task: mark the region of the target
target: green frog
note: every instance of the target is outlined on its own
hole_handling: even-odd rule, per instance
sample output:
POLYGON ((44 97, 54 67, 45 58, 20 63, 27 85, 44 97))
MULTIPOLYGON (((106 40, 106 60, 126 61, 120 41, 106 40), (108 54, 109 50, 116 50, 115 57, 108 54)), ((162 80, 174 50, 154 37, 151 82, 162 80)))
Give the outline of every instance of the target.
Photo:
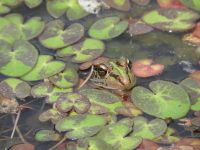
POLYGON ((132 72, 131 72, 129 60, 123 57, 122 57, 118 59, 107 59, 102 62, 94 64, 94 70, 92 75, 91 80, 96 85, 107 89, 120 90, 129 90, 135 85, 136 79, 132 72))

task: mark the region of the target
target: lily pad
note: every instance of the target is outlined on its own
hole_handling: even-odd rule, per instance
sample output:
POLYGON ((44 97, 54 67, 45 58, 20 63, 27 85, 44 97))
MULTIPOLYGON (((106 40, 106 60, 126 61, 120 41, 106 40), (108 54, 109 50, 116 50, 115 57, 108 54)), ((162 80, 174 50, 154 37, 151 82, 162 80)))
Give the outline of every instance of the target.
POLYGON ((99 40, 87 38, 71 46, 69 46, 58 51, 57 54, 60 57, 64 57, 68 60, 69 60, 73 62, 80 63, 89 61, 94 59, 98 57, 104 52, 105 46, 103 42, 99 40))
POLYGON ((46 97, 45 100, 48 103, 53 103, 57 101, 60 95, 64 94, 65 93, 72 92, 72 89, 65 89, 59 88, 54 86, 48 82, 45 82, 38 84, 32 87, 31 91, 31 95, 34 97, 40 98, 41 97, 46 97))
POLYGON ((50 109, 49 109, 45 111, 40 114, 38 119, 40 120, 38 121, 45 122, 50 120, 53 124, 55 124, 64 117, 64 114, 61 114, 57 109, 53 108, 52 108, 50 109))
POLYGON ((59 18, 60 17, 66 12, 67 18, 70 20, 77 20, 82 18, 88 15, 88 13, 79 5, 78 0, 47 0, 47 2, 46 6, 49 13, 49 14, 55 18, 59 18))
POLYGON ((94 138, 97 138, 97 140, 101 140, 108 144, 112 146, 114 150, 132 150, 136 148, 142 141, 142 138, 131 135, 132 136, 127 135, 132 131, 132 126, 125 124, 122 122, 116 122, 118 123, 111 124, 104 127, 94 138))
POLYGON ((187 92, 189 94, 192 105, 191 108, 195 110, 197 110, 195 109, 200 110, 200 106, 199 109, 198 107, 200 104, 200 81, 190 78, 188 78, 184 79, 184 80, 180 82, 180 84, 187 92))
POLYGON ((59 141, 61 138, 60 134, 59 134, 52 130, 40 130, 38 131, 37 131, 35 135, 35 139, 40 142, 53 141, 59 141))
POLYGON ((117 114, 119 108, 124 108, 123 103, 121 102, 119 97, 105 90, 89 89, 81 89, 79 92, 84 95, 88 98, 91 104, 89 112, 93 114, 101 114, 110 113, 117 114))
POLYGON ((192 11, 185 9, 156 9, 158 10, 153 10, 147 13, 143 16, 143 21, 148 24, 156 28, 161 30, 173 32, 178 31, 183 31, 188 30, 194 27, 194 22, 199 18, 199 14, 196 13, 192 11))
POLYGON ((24 0, 25 4, 30 8, 34 8, 40 5, 43 1, 44 0, 24 0))
POLYGON ((14 97, 20 98, 24 98, 30 95, 31 87, 25 82, 21 80, 13 78, 8 78, 0 82, 0 92, 2 96, 12 98, 16 98, 14 97))
POLYGON ((36 64, 32 70, 20 78, 24 79, 22 80, 31 81, 35 81, 44 79, 54 75, 60 72, 65 68, 65 63, 61 61, 59 61, 53 60, 53 57, 49 55, 39 55, 38 60, 36 64))
POLYGON ((148 122, 147 123, 147 119, 143 117, 135 117, 134 120, 134 124, 133 131, 132 135, 141 137, 145 139, 149 139, 152 140, 164 134, 167 128, 167 126, 164 120, 160 119, 157 118, 157 119, 152 120, 148 122))
POLYGON ((0 39, 4 40, 9 43, 12 44, 17 40, 19 40, 21 35, 21 32, 17 26, 18 25, 16 25, 12 23, 7 19, 3 17, 0 17, 0 39))
POLYGON ((64 23, 60 20, 53 20, 46 24, 46 26, 44 32, 40 35, 39 40, 41 44, 45 47, 49 48, 50 49, 56 49, 64 47, 72 44, 80 40, 84 35, 84 28, 81 24, 77 23, 71 24, 73 25, 68 26, 68 28, 64 29, 64 23))
POLYGON ((29 19, 29 20, 24 23, 24 19, 22 15, 14 13, 12 14, 10 14, 4 17, 12 23, 16 25, 20 31, 21 32, 20 39, 26 40, 30 40, 38 36, 43 30, 45 25, 44 22, 41 17, 33 17, 29 19))
POLYGON ((51 77, 49 79, 53 84, 60 88, 70 88, 75 86, 78 82, 79 77, 76 69, 71 66, 67 66, 65 70, 62 72, 58 73, 58 74, 51 77))
POLYGON ((101 19, 95 22, 90 28, 88 34, 92 37, 98 39, 105 40, 114 38, 122 34, 128 27, 128 22, 126 20, 122 20, 118 17, 107 17, 102 19, 101 19))
POLYGON ((70 139, 78 139, 92 136, 99 132, 106 123, 106 121, 103 116, 100 116, 88 114, 86 115, 76 115, 68 117, 65 118, 59 121, 58 122, 55 127, 59 132, 68 131, 66 134, 66 137, 70 139))
POLYGON ((56 105, 55 105, 57 109, 61 112, 68 112, 72 110, 73 110, 78 113, 83 113, 87 112, 90 106, 90 103, 88 99, 84 96, 78 93, 69 93, 61 95, 58 99, 58 101, 56 101, 56 105))
POLYGON ((18 5, 23 1, 21 0, 1 0, 0 3, 0 14, 4 14, 10 12, 12 7, 16 7, 18 5))
POLYGON ((200 1, 198 0, 189 0, 191 1, 185 0, 180 0, 182 3, 188 7, 197 11, 200 11, 200 1))
POLYGON ((158 81, 152 81, 149 85, 149 89, 139 86, 135 87, 132 91, 131 96, 133 103, 143 111, 148 114, 156 117, 164 119, 169 118, 175 119, 180 118, 186 115, 189 110, 190 106, 190 102, 188 94, 186 92, 181 86, 171 82, 160 80, 156 80, 158 81))
POLYGON ((2 40, 0 40, 0 73, 5 75, 14 77, 18 77, 22 76, 27 73, 33 68, 37 61, 38 56, 38 52, 36 48, 33 45, 26 41, 16 41, 14 45, 12 45, 2 40))
POLYGON ((103 0, 103 2, 104 2, 109 6, 118 10, 125 11, 129 11, 130 9, 130 1, 128 0, 103 0))

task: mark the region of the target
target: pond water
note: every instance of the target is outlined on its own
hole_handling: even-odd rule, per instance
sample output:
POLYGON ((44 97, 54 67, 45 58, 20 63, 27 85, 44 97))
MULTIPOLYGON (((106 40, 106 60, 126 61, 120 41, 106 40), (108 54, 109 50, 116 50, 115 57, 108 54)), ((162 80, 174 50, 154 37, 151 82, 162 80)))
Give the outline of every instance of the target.
MULTIPOLYGON (((183 35, 190 32, 166 32, 155 29, 152 31, 145 34, 133 36, 132 37, 126 32, 115 38, 104 41, 106 48, 103 54, 103 56, 116 59, 122 56, 127 58, 132 62, 136 60, 149 58, 154 60, 156 63, 165 65, 164 71, 161 74, 147 78, 137 78, 137 82, 135 86, 142 86, 147 87, 151 81, 162 80, 171 81, 175 83, 179 83, 189 75, 192 71, 200 69, 200 65, 198 63, 200 57, 200 53, 197 51, 195 46, 187 43, 182 40, 183 35)), ((20 119, 18 125, 26 140, 35 145, 37 150, 45 150, 54 145, 57 142, 37 142, 34 138, 35 132, 41 129, 53 129, 54 125, 49 122, 39 122, 38 117, 42 112, 51 108, 51 104, 45 104, 44 98, 34 98, 30 96, 23 101, 20 101, 21 104, 28 103, 27 106, 31 107, 31 109, 24 109, 21 113, 20 119)), ((112 9, 110 10, 103 10, 97 15, 89 15, 77 21, 70 21, 64 16, 59 18, 64 22, 66 26, 76 22, 81 23, 85 28, 85 36, 88 36, 87 32, 94 22, 102 18, 110 16, 119 16, 123 19, 136 18, 140 18, 145 13, 158 7, 157 1, 152 0, 147 6, 141 6, 134 4, 129 12, 123 12, 112 9)), ((20 141, 16 133, 13 141, 8 138, 11 134, 13 126, 12 115, 8 114, 2 114, 0 117, 0 150, 4 150, 5 149, 14 143, 20 141)), ((40 16, 46 23, 55 19, 50 16, 46 10, 45 1, 39 7, 31 9, 27 8, 24 4, 12 10, 11 13, 19 13, 23 15, 26 20, 34 16, 40 16)), ((184 137, 200 137, 198 134, 194 135, 182 126, 178 125, 178 120, 175 120, 168 125, 177 130, 176 134, 183 138, 184 137)), ((54 56, 57 58, 57 54, 54 50, 50 50, 41 45, 37 38, 35 38, 30 41, 39 51, 40 54, 46 54, 54 56)), ((192 110, 184 117, 190 117, 194 114, 192 110)), ((1 75, 1 81, 7 78, 7 76, 1 75)), ((152 116, 145 114, 148 119, 154 119, 152 116)), ((38 81, 34 82, 28 82, 32 85, 36 85, 38 81)), ((85 79, 88 74, 88 71, 87 74, 81 74, 85 79)), ((124 118, 124 116, 119 116, 119 118, 124 118)), ((79 65, 75 65, 76 68, 79 65)))

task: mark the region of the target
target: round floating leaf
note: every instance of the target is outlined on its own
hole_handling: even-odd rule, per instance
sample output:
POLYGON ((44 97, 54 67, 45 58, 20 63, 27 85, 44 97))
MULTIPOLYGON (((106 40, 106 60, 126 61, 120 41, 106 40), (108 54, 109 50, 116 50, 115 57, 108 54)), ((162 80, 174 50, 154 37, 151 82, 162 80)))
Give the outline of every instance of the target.
POLYGON ((49 79, 53 84, 60 88, 70 88, 75 86, 78 82, 79 77, 76 69, 75 69, 71 66, 67 66, 67 68, 62 72, 58 73, 58 74, 51 77, 49 79))
POLYGON ((84 11, 84 9, 79 5, 78 0, 47 0, 47 6, 46 4, 47 9, 51 16, 55 17, 53 18, 58 18, 64 14, 66 11, 66 14, 69 20, 77 20, 82 18, 88 15, 88 13, 84 11))
POLYGON ((113 94, 109 92, 104 90, 90 89, 82 89, 81 88, 80 93, 86 96, 89 100, 91 104, 89 112, 93 114, 100 114, 109 113, 113 113, 115 114, 119 112, 117 110, 124 107, 121 101, 120 102, 120 98, 113 94))
POLYGON ((13 13, 14 14, 10 14, 5 17, 7 19, 12 23, 16 25, 20 31, 21 32, 21 36, 20 38, 25 40, 29 40, 34 38, 38 36, 43 30, 44 28, 44 24, 45 26, 44 22, 41 17, 33 17, 29 19, 29 20, 24 23, 24 19, 22 15, 13 13))
POLYGON ((72 110, 72 108, 75 112, 79 113, 83 113, 87 112, 90 106, 90 103, 88 99, 84 96, 78 93, 69 93, 61 95, 58 99, 58 101, 56 101, 56 108, 61 112, 68 112, 72 110))
POLYGON ((155 81, 152 81, 149 85, 150 90, 146 88, 140 86, 133 88, 131 95, 131 96, 133 103, 143 111, 148 114, 164 119, 169 118, 175 119, 180 118, 186 115, 189 110, 190 106, 190 101, 188 95, 183 88, 179 85, 166 81, 159 80, 155 81))
POLYGON ((5 75, 15 77, 19 77, 25 74, 31 70, 33 68, 37 61, 38 56, 38 52, 34 46, 28 42, 26 41, 16 41, 14 45, 11 45, 6 42, 2 40, 0 40, 0 73, 4 74, 5 75))
POLYGON ((194 27, 194 21, 198 19, 199 17, 200 16, 196 13, 192 11, 185 9, 156 9, 158 10, 153 10, 149 12, 143 16, 143 21, 148 24, 158 29, 160 29, 166 31, 183 31, 188 30, 194 27))
POLYGON ((190 8, 195 10, 200 11, 200 1, 198 0, 189 0, 191 1, 185 0, 180 0, 183 4, 190 8))
POLYGON ((132 150, 136 148, 142 141, 143 140, 139 137, 133 136, 127 136, 132 130, 132 126, 129 125, 123 122, 119 121, 119 122, 105 126, 97 135, 95 138, 103 140, 103 141, 112 146, 114 150, 132 150))
POLYGON ((190 97, 191 102, 193 105, 191 107, 192 110, 200 110, 200 106, 199 108, 200 102, 200 81, 190 78, 188 78, 184 79, 184 80, 180 82, 180 85, 186 90, 190 97))
POLYGON ((14 7, 18 5, 23 1, 21 0, 1 0, 0 3, 0 14, 4 14, 10 12, 12 7, 14 7))
POLYGON ((48 82, 43 82, 45 83, 41 83, 32 87, 31 92, 32 96, 35 97, 46 97, 46 99, 45 99, 47 103, 53 103, 57 101, 60 95, 61 95, 65 93, 72 92, 72 89, 65 89, 59 88, 54 86, 48 82))
POLYGON ((130 1, 128 0, 103 0, 103 2, 104 2, 109 6, 118 10, 125 11, 129 11, 130 9, 130 1))
POLYGON ((24 0, 25 4, 30 8, 34 8, 40 5, 43 1, 44 0, 24 0))
POLYGON ((13 44, 16 40, 20 39, 21 33, 21 32, 17 26, 18 25, 16 25, 12 23, 7 19, 3 17, 0 17, 0 39, 2 39, 6 41, 11 44, 13 44))
POLYGON ((149 122, 147 122, 147 119, 143 117, 135 117, 134 120, 134 124, 133 131, 132 135, 141 137, 143 138, 152 140, 162 135, 166 131, 167 127, 166 122, 162 120, 157 118, 157 119, 152 120, 149 122))
POLYGON ((37 131, 35 135, 35 139, 40 142, 53 141, 58 141, 62 138, 61 137, 59 134, 52 130, 40 130, 38 131, 37 131))
POLYGON ((81 24, 77 23, 75 23, 71 25, 67 28, 64 31, 64 23, 60 20, 53 20, 55 21, 51 21, 47 24, 45 29, 43 33, 40 35, 39 40, 41 44, 45 47, 52 49, 55 49, 64 47, 72 44, 80 40, 84 35, 84 28, 81 24))
POLYGON ((13 78, 8 78, 0 82, 0 92, 2 96, 12 98, 16 98, 14 97, 20 98, 24 98, 30 95, 31 87, 25 82, 21 80, 13 78))
POLYGON ((52 123, 55 124, 59 121, 57 120, 61 120, 64 116, 64 115, 60 113, 57 109, 53 108, 51 109, 47 109, 49 110, 45 111, 40 114, 38 119, 40 120, 38 121, 45 122, 51 120, 52 123))
POLYGON ((119 17, 107 17, 102 19, 101 19, 96 22, 90 27, 89 31, 89 35, 94 38, 103 40, 110 39, 114 38, 122 34, 128 27, 128 22, 124 20, 125 21, 121 21, 119 17))
POLYGON ((58 51, 57 54, 58 56, 67 58, 67 60, 69 59, 73 62, 80 63, 89 61, 94 59, 98 57, 104 52, 105 46, 103 42, 99 40, 87 38, 82 41, 71 46, 69 46, 58 51))
POLYGON ((106 123, 106 121, 104 117, 102 116, 100 116, 88 114, 86 115, 76 115, 68 117, 65 118, 59 121, 58 122, 55 127, 59 132, 65 131, 69 131, 66 134, 66 136, 70 139, 78 139, 92 136, 96 134, 96 133, 102 129, 102 128, 106 123))
POLYGON ((39 55, 38 60, 36 64, 32 70, 20 78, 24 79, 22 80, 31 81, 35 81, 44 79, 54 75, 62 71, 65 67, 65 63, 60 61, 53 60, 53 57, 49 55, 39 55))

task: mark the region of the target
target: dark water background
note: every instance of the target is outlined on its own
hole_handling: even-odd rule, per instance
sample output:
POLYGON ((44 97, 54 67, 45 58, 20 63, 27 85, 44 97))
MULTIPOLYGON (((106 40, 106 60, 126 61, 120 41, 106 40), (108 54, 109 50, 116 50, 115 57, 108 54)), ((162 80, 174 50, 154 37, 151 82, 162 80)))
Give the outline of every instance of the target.
MULTIPOLYGON (((187 77, 189 73, 184 70, 191 69, 200 69, 196 64, 200 57, 200 53, 196 52, 194 47, 182 42, 182 36, 186 33, 170 33, 154 30, 153 32, 143 35, 132 37, 127 33, 125 33, 119 37, 112 40, 105 41, 106 49, 104 55, 113 58, 118 58, 122 56, 129 58, 132 61, 136 59, 145 58, 153 58, 157 62, 165 65, 165 70, 162 74, 158 76, 145 79, 137 79, 137 85, 147 86, 149 82, 157 79, 168 80, 178 82, 187 77), (181 64, 182 61, 186 62, 186 64, 181 64), (186 65, 191 62, 190 66, 186 65)), ((38 143, 33 139, 35 131, 39 129, 51 129, 54 127, 49 122, 45 123, 40 123, 38 120, 38 115, 46 109, 51 108, 47 104, 42 110, 43 99, 33 99, 30 97, 26 98, 26 102, 33 102, 29 105, 33 108, 32 110, 28 109, 23 111, 20 118, 18 125, 23 134, 25 134, 29 131, 31 131, 25 138, 32 143, 36 145, 36 150, 45 150, 49 147, 55 144, 54 142, 38 143)), ((131 17, 135 18, 139 18, 146 12, 156 7, 155 1, 152 1, 150 5, 143 7, 138 6, 134 3, 130 12, 126 13, 113 10, 106 10, 98 16, 94 15, 90 15, 80 20, 71 22, 64 16, 60 18, 65 22, 66 26, 74 22, 78 22, 84 25, 86 30, 86 34, 89 27, 97 20, 103 17, 107 16, 120 15, 122 18, 127 19, 131 17)), ((11 115, 0 115, 0 150, 4 150, 12 141, 4 139, 9 137, 11 133, 13 125, 11 115)), ((54 19, 47 12, 44 4, 34 9, 28 9, 24 4, 11 12, 13 12, 22 14, 26 20, 34 16, 39 16, 43 18, 47 22, 54 19)), ((49 54, 55 56, 55 52, 47 49, 40 45, 37 39, 30 41, 37 47, 41 54, 49 54)), ((180 136, 185 137, 190 137, 191 133, 184 130, 181 126, 177 126, 176 123, 172 123, 171 127, 175 127, 179 132, 180 136)), ((6 77, 1 76, 0 80, 2 80, 6 77)))

